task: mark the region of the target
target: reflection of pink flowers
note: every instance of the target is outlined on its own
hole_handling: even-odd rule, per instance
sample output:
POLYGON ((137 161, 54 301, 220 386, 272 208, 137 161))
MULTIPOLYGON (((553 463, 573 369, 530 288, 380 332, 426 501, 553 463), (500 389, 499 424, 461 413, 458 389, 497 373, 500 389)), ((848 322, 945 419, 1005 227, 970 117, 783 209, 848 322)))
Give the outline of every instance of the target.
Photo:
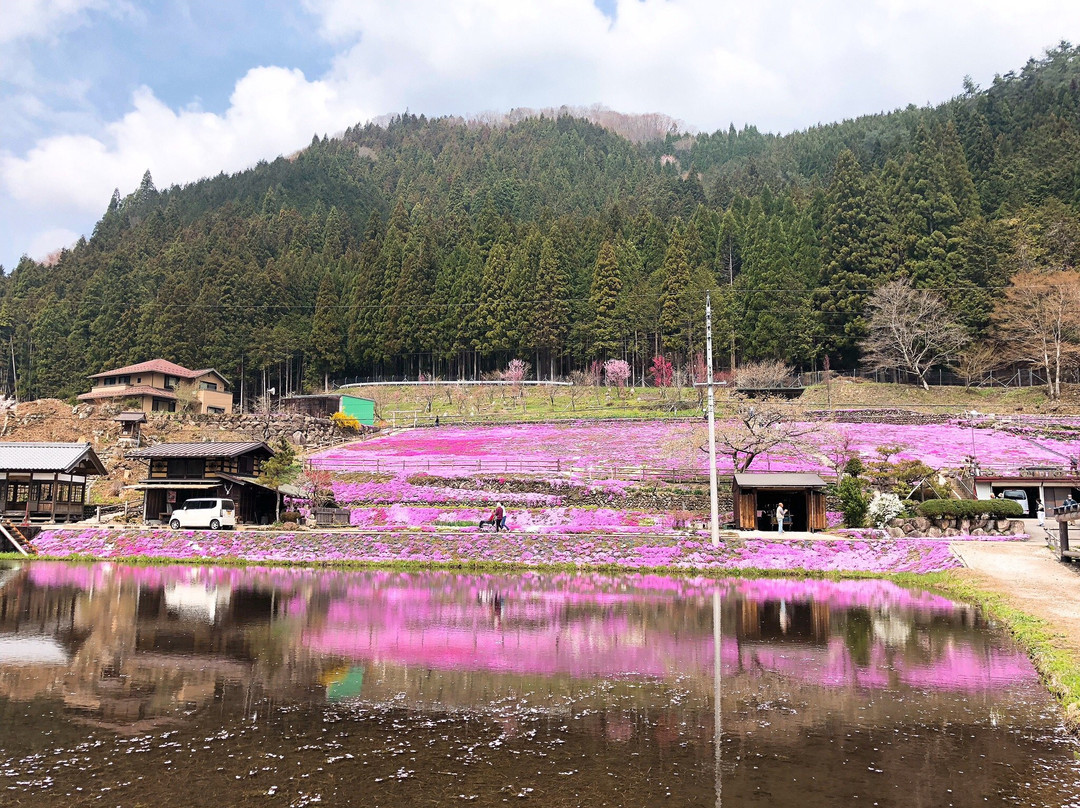
MULTIPOLYGON (((280 629, 275 635, 308 651, 356 661, 421 666, 428 669, 502 672, 539 676, 711 676, 715 661, 711 617, 714 594, 725 604, 815 604, 816 633, 797 642, 723 636, 720 652, 723 673, 730 676, 777 677, 830 688, 990 691, 1036 681, 1032 665, 1020 651, 972 629, 956 610, 970 609, 927 592, 909 590, 883 580, 714 579, 635 573, 477 574, 256 567, 140 566, 33 561, 26 565, 26 580, 31 587, 88 589, 166 587, 176 583, 213 588, 272 589, 278 594, 280 629), (855 651, 849 643, 848 621, 852 608, 870 613, 855 651), (921 641, 912 643, 906 631, 916 630, 921 641)), ((624 727, 612 729, 612 740, 626 739, 624 727)))

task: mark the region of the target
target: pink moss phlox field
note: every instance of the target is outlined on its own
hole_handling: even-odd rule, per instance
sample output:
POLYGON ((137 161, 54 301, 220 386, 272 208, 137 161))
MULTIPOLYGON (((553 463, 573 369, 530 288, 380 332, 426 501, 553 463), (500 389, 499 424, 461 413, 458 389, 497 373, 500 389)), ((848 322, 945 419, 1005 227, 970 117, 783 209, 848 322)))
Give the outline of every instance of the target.
POLYGON ((798 570, 827 572, 930 573, 961 566, 946 542, 918 539, 776 541, 759 539, 714 548, 706 541, 640 537, 630 534, 614 538, 552 534, 525 534, 435 533, 419 535, 412 531, 271 533, 250 531, 205 532, 157 530, 112 530, 98 528, 82 530, 44 530, 33 543, 38 553, 47 556, 89 556, 99 558, 151 557, 166 559, 239 559, 247 561, 325 563, 350 561, 372 563, 403 562, 445 564, 484 562, 531 565, 562 565, 615 566, 627 569, 660 568, 798 570))
MULTIPOLYGON (((542 532, 560 531, 569 532, 603 531, 628 532, 669 532, 675 528, 674 516, 664 513, 650 513, 602 508, 554 507, 540 510, 510 509, 507 514, 508 524, 512 531, 542 532)), ((351 526, 362 528, 414 528, 421 529, 466 523, 470 525, 490 516, 492 507, 447 509, 401 505, 352 509, 351 526)))
MULTIPOLYGON (((318 453, 311 458, 313 465, 331 470, 350 471, 379 460, 384 471, 427 470, 437 476, 467 476, 502 463, 511 471, 526 469, 530 461, 537 463, 537 472, 546 471, 557 461, 567 475, 601 467, 621 467, 632 475, 632 469, 647 466, 653 468, 707 467, 698 446, 704 440, 700 422, 651 422, 580 422, 569 424, 530 424, 405 430, 318 453)), ((964 420, 940 424, 899 425, 870 423, 815 423, 809 439, 818 444, 818 451, 796 452, 787 447, 758 457, 750 469, 754 471, 782 471, 829 472, 826 458, 833 433, 847 435, 852 448, 866 460, 878 460, 877 447, 892 444, 903 447, 893 460, 920 460, 934 468, 959 468, 973 452, 983 467, 1013 468, 1030 465, 1061 466, 1077 454, 1074 442, 1032 433, 1013 423, 985 420, 974 426, 964 420)), ((729 459, 720 457, 719 469, 728 474, 732 469, 729 459)))

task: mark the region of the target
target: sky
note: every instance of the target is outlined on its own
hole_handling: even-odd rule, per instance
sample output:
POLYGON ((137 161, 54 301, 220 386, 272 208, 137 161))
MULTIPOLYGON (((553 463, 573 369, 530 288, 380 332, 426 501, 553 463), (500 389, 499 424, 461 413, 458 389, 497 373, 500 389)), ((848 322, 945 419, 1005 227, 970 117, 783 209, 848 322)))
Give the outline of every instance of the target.
POLYGON ((470 115, 514 109, 600 104, 623 113, 666 113, 697 132, 748 124, 781 133, 880 111, 942 102, 960 93, 966 74, 982 86, 1063 40, 1080 43, 1080 4, 1072 0, 597 0, 76 0, 0 0, 0 265, 10 271, 24 254, 38 260, 92 232, 114 189, 130 194, 148 168, 159 189, 243 168, 293 152, 320 136, 387 114, 470 115))

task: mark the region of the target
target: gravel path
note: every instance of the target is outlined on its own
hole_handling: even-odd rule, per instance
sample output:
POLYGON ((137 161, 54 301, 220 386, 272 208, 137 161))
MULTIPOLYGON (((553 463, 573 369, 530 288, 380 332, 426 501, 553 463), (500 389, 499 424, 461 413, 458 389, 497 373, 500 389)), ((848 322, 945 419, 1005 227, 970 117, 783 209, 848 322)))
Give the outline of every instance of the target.
POLYGON ((1033 526, 1032 531, 1039 537, 1022 542, 956 542, 950 546, 968 569, 964 571, 979 587, 1003 596, 1013 606, 1029 614, 1045 619, 1062 638, 1061 645, 1080 657, 1080 563, 1061 563, 1049 549, 1039 528, 1033 526))

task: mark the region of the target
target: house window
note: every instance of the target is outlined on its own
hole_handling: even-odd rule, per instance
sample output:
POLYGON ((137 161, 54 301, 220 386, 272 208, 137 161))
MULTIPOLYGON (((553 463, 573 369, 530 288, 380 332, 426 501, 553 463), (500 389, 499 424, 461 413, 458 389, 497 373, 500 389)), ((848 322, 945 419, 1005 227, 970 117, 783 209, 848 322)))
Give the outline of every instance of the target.
POLYGON ((168 461, 168 477, 171 479, 202 479, 204 476, 205 462, 204 458, 170 458, 168 461))
POLYGON ((199 384, 199 389, 202 390, 216 391, 218 389, 218 385, 213 382, 201 381, 199 384))
POLYGON ((238 457, 238 473, 245 476, 254 476, 254 458, 250 455, 238 457))
POLYGON ((84 502, 85 488, 84 484, 78 483, 72 483, 71 488, 71 502, 82 503, 84 502))
POLYGON ((170 376, 166 375, 164 382, 164 388, 167 390, 174 390, 178 386, 179 382, 179 378, 175 376, 170 376))
POLYGON ((152 409, 153 411, 176 412, 176 401, 158 398, 153 398, 152 409))
POLYGON ((221 407, 207 407, 207 413, 210 414, 221 415, 225 414, 225 409, 221 407))

